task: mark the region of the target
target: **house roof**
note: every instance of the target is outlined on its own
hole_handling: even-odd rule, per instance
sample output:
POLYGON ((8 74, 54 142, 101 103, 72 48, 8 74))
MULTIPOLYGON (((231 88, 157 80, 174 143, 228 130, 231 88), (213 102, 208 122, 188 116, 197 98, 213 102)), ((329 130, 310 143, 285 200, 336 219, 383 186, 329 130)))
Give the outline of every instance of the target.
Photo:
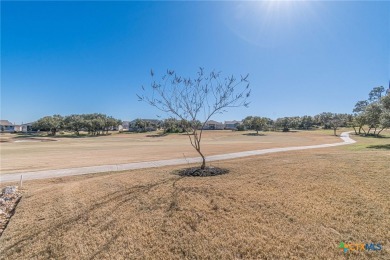
POLYGON ((0 120, 0 125, 5 126, 12 126, 13 124, 7 120, 0 120))
POLYGON ((213 120, 209 120, 208 122, 207 120, 207 124, 224 124, 222 122, 218 122, 213 120))
MULTIPOLYGON (((138 118, 141 120, 147 122, 155 123, 159 123, 161 121, 157 119, 146 119, 138 118)), ((135 120, 130 121, 131 124, 133 124, 139 119, 135 119, 135 120)))
POLYGON ((238 121, 235 120, 231 121, 225 121, 225 124, 241 124, 241 121, 238 121))

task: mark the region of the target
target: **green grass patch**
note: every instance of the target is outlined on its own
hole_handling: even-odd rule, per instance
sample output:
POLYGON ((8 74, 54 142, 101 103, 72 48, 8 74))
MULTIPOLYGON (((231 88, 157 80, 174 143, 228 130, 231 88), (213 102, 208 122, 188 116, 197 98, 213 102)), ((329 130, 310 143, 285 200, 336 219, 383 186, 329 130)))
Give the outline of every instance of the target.
POLYGON ((350 145, 345 146, 344 149, 348 150, 349 151, 358 151, 379 150, 390 150, 390 132, 388 129, 387 131, 383 133, 380 137, 368 136, 359 136, 352 134, 351 133, 351 138, 357 141, 357 143, 350 145))

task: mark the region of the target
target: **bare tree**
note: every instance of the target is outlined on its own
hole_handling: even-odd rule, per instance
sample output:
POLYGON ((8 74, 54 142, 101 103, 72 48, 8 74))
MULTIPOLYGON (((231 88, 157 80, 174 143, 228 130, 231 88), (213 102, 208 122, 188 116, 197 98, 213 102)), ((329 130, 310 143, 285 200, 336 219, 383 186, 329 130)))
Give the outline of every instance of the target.
POLYGON ((247 100, 250 95, 250 91, 248 79, 249 75, 241 76, 239 80, 233 76, 222 78, 220 72, 211 71, 210 73, 206 74, 203 68, 200 68, 195 78, 184 78, 179 76, 172 70, 167 70, 166 74, 161 78, 161 81, 155 81, 153 71, 150 72, 153 79, 151 86, 152 92, 147 93, 144 87, 141 88, 145 91, 142 95, 137 95, 140 101, 144 101, 149 104, 170 115, 189 122, 190 126, 186 130, 188 136, 192 145, 202 158, 201 170, 206 167, 206 160, 201 148, 201 142, 203 130, 206 124, 214 115, 224 113, 229 108, 244 106, 249 106, 247 100))

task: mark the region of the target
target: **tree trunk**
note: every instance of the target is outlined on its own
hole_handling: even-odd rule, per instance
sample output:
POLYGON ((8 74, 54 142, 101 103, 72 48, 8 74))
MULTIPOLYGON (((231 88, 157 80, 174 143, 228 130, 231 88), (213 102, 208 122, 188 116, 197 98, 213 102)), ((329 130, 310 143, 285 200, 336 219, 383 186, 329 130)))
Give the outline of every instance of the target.
POLYGON ((355 130, 355 135, 358 135, 358 131, 357 133, 356 128, 357 127, 353 126, 354 132, 355 130))
POLYGON ((202 162, 201 169, 205 169, 206 165, 206 162, 205 157, 200 150, 200 148, 195 150, 197 150, 197 151, 200 155, 202 159, 202 162))
POLYGON ((206 165, 206 161, 204 156, 202 156, 202 162, 201 169, 205 169, 206 165))
POLYGON ((334 130, 334 135, 337 136, 336 129, 337 128, 332 129, 334 130))
POLYGON ((382 128, 379 132, 378 130, 377 137, 379 137, 379 134, 386 128, 382 128))

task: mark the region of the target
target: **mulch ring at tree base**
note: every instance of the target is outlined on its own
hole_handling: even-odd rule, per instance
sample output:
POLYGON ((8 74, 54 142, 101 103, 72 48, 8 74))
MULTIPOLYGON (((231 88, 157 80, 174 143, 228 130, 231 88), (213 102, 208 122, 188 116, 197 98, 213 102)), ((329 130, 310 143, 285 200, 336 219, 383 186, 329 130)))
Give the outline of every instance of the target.
POLYGON ((191 167, 193 168, 188 168, 175 171, 174 174, 176 174, 182 176, 202 177, 215 176, 219 175, 226 174, 230 171, 229 170, 216 167, 207 167, 204 169, 202 169, 198 167, 191 167))

